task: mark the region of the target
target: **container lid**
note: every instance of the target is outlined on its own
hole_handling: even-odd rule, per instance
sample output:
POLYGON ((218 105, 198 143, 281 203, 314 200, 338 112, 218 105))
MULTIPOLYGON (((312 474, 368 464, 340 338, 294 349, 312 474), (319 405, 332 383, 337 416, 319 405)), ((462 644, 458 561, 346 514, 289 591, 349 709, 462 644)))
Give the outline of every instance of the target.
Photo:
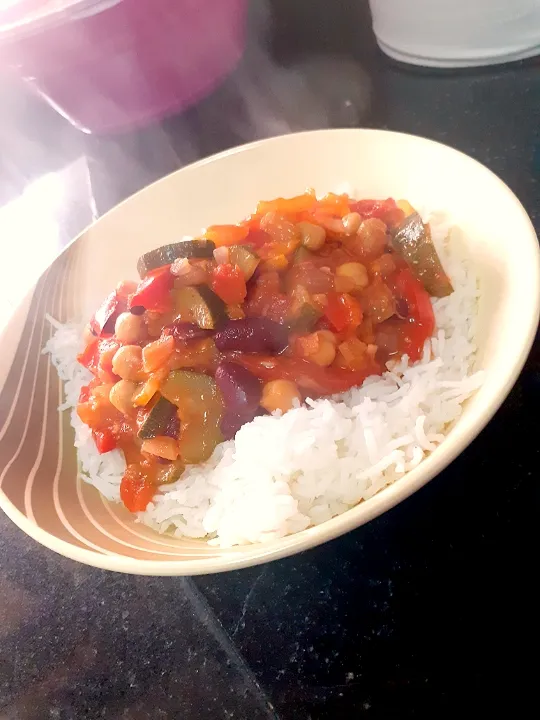
POLYGON ((0 40, 9 40, 35 33, 52 26, 61 24, 95 14, 119 3, 122 0, 0 0, 0 40))

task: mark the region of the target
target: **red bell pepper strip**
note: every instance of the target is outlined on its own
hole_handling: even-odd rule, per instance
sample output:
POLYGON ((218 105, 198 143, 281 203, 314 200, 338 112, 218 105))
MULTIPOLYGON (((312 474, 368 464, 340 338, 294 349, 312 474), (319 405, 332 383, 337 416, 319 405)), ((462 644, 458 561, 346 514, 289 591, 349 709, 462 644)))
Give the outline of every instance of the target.
POLYGON ((116 448, 116 440, 114 436, 110 430, 92 430, 92 436, 97 449, 100 454, 106 453, 116 448))
POLYGON ((427 336, 431 336, 435 328, 435 319, 430 297, 420 281, 416 279, 410 270, 407 268, 398 271, 392 280, 393 290, 395 295, 406 302, 408 310, 408 319, 424 326, 427 336))
POLYGON ((238 266, 228 263, 216 266, 213 272, 211 286, 213 291, 227 304, 239 304, 243 302, 247 293, 245 278, 242 272, 238 266))
POLYGON ((366 357, 366 366, 361 370, 345 370, 338 368, 322 367, 303 359, 282 356, 244 355, 234 356, 234 361, 241 365, 265 382, 280 379, 292 381, 305 391, 319 395, 329 395, 344 392, 354 386, 361 385, 368 376, 381 373, 381 367, 371 358, 366 357))
POLYGON ((399 270, 390 280, 389 283, 396 297, 404 301, 407 307, 407 320, 403 324, 400 335, 400 349, 402 353, 406 353, 412 361, 418 360, 421 356, 425 340, 433 335, 435 328, 435 319, 430 297, 420 281, 416 279, 409 268, 399 270))
POLYGON ((139 306, 141 306, 148 310, 159 312, 166 312, 172 309, 172 299, 170 293, 174 284, 174 277, 170 271, 170 265, 168 265, 157 269, 148 274, 139 284, 136 291, 129 297, 129 309, 139 306))
POLYGON ((252 227, 254 228, 250 228, 249 232, 242 244, 257 249, 265 245, 270 243, 272 240, 272 236, 265 231, 256 227, 252 227))

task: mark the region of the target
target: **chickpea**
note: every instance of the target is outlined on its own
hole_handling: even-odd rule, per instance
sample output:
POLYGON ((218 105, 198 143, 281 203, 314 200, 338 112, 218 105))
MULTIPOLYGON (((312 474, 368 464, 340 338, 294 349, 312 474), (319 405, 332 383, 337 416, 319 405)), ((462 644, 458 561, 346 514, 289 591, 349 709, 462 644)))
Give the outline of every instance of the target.
POLYGON ((112 360, 112 366, 113 372, 124 380, 128 380, 136 382, 143 379, 142 364, 142 348, 136 345, 125 345, 117 350, 112 360))
POLYGON ((355 234, 358 230, 360 226, 362 219, 359 213, 355 212, 351 212, 342 217, 342 223, 346 234, 349 235, 355 234))
POLYGON ((313 334, 316 338, 317 342, 317 350, 307 356, 309 360, 323 367, 329 366, 334 361, 336 354, 336 339, 333 333, 329 331, 319 331, 313 334))
POLYGON ((275 380, 266 383, 263 389, 261 401, 260 402, 261 406, 269 412, 273 412, 279 410, 284 413, 293 408, 295 399, 301 403, 301 395, 295 383, 285 380, 275 380))
POLYGON ((134 407, 132 398, 137 388, 136 383, 125 380, 121 380, 114 384, 109 393, 109 400, 115 408, 125 415, 127 415, 132 412, 134 407))
POLYGON ((146 335, 146 327, 142 316, 133 314, 129 312, 124 312, 119 315, 115 324, 115 334, 118 341, 123 343, 132 344, 144 339, 146 335))
POLYGON ((323 227, 309 222, 300 222, 296 226, 300 233, 302 245, 307 249, 311 251, 317 251, 323 246, 326 238, 326 233, 323 227))
POLYGON ((339 266, 336 270, 336 276, 349 279, 354 283, 352 290, 361 290, 369 285, 369 281, 368 274, 365 266, 360 263, 354 262, 348 262, 339 266))

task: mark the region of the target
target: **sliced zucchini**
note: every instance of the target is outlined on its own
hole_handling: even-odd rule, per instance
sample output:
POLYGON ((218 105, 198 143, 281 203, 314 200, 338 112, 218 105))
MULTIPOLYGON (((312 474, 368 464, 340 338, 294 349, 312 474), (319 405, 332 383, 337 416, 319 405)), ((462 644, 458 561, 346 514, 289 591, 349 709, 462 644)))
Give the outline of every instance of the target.
POLYGON ((139 430, 138 435, 139 439, 150 439, 165 434, 168 426, 177 411, 176 405, 172 403, 164 397, 161 396, 149 413, 139 430))
POLYGON ((421 283, 430 295, 437 297, 445 297, 453 292, 453 288, 449 278, 443 268, 432 239, 429 225, 424 225, 420 216, 417 212, 412 212, 400 225, 393 234, 392 245, 396 252, 400 254, 408 264, 412 272, 421 283))
POLYGON ((188 464, 195 464, 208 459, 218 444, 224 440, 220 428, 220 424, 224 409, 222 397, 214 378, 202 373, 182 370, 177 370, 169 374, 162 387, 162 391, 165 397, 176 405, 182 424, 179 441, 179 448, 182 461, 188 464))
POLYGON ((149 272, 158 268, 172 263, 179 258, 212 258, 215 245, 212 241, 205 239, 193 239, 171 244, 165 245, 142 255, 137 262, 137 270, 142 280, 149 272))
POLYGON ((309 303, 305 302, 301 307, 297 315, 289 321, 289 326, 292 332, 303 333, 310 332, 320 318, 322 314, 319 310, 309 303))
POLYGON ((260 260, 249 248, 239 245, 229 247, 229 259, 230 263, 238 266, 244 275, 246 281, 251 278, 260 262, 260 260))
POLYGON ((213 330, 228 319, 227 311, 225 303, 206 285, 201 285, 197 286, 192 286, 176 289, 174 293, 174 301, 177 318, 182 321, 194 323, 204 329, 213 330))

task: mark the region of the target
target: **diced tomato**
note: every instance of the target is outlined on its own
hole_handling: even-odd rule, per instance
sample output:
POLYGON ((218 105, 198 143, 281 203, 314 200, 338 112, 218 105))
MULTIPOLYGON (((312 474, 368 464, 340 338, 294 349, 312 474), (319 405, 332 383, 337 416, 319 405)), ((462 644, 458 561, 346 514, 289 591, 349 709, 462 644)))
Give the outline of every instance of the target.
POLYGON ((403 211, 396 204, 392 197, 385 200, 376 200, 368 199, 355 202, 351 204, 351 210, 359 213, 364 218, 377 218, 382 220, 389 227, 395 227, 404 219, 405 215, 403 211))
POLYGON ((87 346, 83 352, 78 355, 77 359, 79 363, 88 369, 96 376, 100 370, 104 370, 108 374, 112 374, 112 358, 120 346, 115 340, 109 339, 100 339, 96 338, 87 346))
POLYGON ((246 296, 247 292, 245 277, 240 268, 236 265, 227 263, 216 266, 213 272, 211 286, 213 291, 227 304, 237 304, 242 303, 246 296))
POLYGON ((332 367, 322 367, 306 360, 294 357, 250 355, 235 355, 234 361, 246 368, 256 376, 266 382, 279 379, 283 379, 292 381, 309 394, 322 395, 328 395, 343 392, 357 385, 361 385, 366 378, 373 374, 380 374, 381 368, 369 355, 365 355, 365 364, 362 369, 348 370, 332 367))
POLYGON ((140 473, 136 465, 129 465, 122 479, 120 486, 120 497, 126 508, 131 512, 141 512, 145 510, 152 499, 156 490, 150 479, 140 473))
POLYGON ((256 279, 244 307, 247 316, 252 317, 268 317, 279 322, 276 316, 280 316, 283 309, 289 306, 289 301, 287 297, 281 290, 281 283, 279 274, 275 271, 271 271, 260 275, 256 279))
POLYGON ((214 225, 209 227, 205 230, 204 237, 214 242, 217 247, 224 246, 228 246, 240 244, 247 238, 249 231, 248 227, 241 225, 214 225))
POLYGON ((365 366, 365 357, 367 350, 367 345, 356 337, 352 337, 341 343, 338 348, 338 362, 343 362, 343 366, 352 370, 361 369, 365 366))
POLYGON ((271 242, 272 239, 270 234, 266 232, 266 231, 256 227, 249 228, 248 234, 242 244, 256 249, 266 244, 271 242))
POLYGON ((357 300, 347 293, 341 293, 331 292, 328 295, 325 311, 326 316, 335 330, 341 332, 346 330, 353 331, 358 327, 362 321, 362 312, 361 307, 357 300))
POLYGON ((100 454, 106 453, 116 448, 116 440, 113 434, 110 430, 105 429, 105 430, 92 430, 92 436, 97 449, 100 454))
POLYGON ((334 288, 334 279, 331 273, 325 271, 315 266, 311 261, 295 264, 286 275, 286 285, 290 293, 299 285, 303 287, 310 293, 314 294, 327 293, 334 288))
POLYGON ((167 265, 151 272, 139 284, 136 291, 129 299, 129 308, 141 306, 148 310, 163 313, 167 312, 172 309, 172 300, 170 292, 174 284, 174 277, 170 271, 170 265, 167 265))

